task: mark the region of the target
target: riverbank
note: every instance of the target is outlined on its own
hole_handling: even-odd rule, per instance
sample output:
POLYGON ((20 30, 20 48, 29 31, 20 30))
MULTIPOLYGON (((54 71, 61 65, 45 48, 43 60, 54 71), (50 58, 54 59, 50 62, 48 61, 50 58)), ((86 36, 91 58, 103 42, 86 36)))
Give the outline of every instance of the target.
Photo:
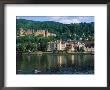
POLYGON ((89 54, 94 55, 94 52, 56 52, 58 53, 54 52, 56 53, 50 52, 43 52, 39 51, 37 52, 33 52, 27 53, 29 52, 23 53, 21 54, 24 55, 36 55, 49 54, 60 54, 58 55, 67 54, 74 54, 72 55, 79 54, 89 54))

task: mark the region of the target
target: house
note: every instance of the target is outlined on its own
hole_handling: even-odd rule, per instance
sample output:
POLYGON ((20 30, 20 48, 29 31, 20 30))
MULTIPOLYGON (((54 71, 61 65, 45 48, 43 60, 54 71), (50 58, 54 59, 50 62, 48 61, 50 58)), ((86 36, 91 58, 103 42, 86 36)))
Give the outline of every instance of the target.
POLYGON ((66 42, 59 40, 57 42, 57 49, 58 51, 63 50, 61 51, 65 50, 66 46, 66 42))
POLYGON ((88 48, 90 47, 86 47, 85 46, 84 51, 89 52, 94 52, 94 48, 92 47, 88 48))
POLYGON ((56 41, 54 42, 50 41, 52 42, 48 42, 48 46, 47 51, 52 51, 52 53, 55 49, 56 51, 57 46, 56 41))
POLYGON ((72 44, 71 51, 74 52, 75 51, 74 44, 72 44))
POLYGON ((74 42, 72 41, 63 41, 59 40, 61 41, 57 41, 57 50, 62 50, 63 51, 67 49, 69 51, 74 51, 74 42))

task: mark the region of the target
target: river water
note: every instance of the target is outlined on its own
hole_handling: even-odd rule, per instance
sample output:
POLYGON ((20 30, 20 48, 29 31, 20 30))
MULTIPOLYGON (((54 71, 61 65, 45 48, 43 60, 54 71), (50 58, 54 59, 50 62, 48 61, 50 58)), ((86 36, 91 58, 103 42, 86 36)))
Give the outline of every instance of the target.
POLYGON ((86 54, 78 54, 74 55, 68 54, 63 55, 53 54, 45 54, 41 55, 17 55, 16 64, 16 74, 94 74, 94 55, 88 54, 84 55, 86 54))

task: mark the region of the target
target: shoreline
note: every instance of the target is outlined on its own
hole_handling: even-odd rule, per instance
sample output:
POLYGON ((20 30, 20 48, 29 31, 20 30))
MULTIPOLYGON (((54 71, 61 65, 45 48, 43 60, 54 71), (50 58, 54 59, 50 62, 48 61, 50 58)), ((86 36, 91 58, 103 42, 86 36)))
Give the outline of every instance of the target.
MULTIPOLYGON (((50 52, 33 52, 29 53, 27 52, 25 53, 20 54, 23 55, 37 55, 50 54, 54 54, 63 55, 70 54, 74 55, 79 54, 85 54, 85 55, 89 54, 94 55, 94 52, 67 52, 69 53, 65 52, 61 53, 63 52, 56 53, 50 52)), ((20 55, 18 53, 15 54, 20 55)))

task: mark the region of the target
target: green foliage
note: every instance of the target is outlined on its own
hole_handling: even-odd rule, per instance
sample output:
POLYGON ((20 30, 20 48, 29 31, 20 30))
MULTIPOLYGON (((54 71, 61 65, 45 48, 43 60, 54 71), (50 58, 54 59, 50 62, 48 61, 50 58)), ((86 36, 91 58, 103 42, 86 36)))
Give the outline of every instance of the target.
POLYGON ((47 50, 48 42, 52 41, 53 39, 54 41, 54 37, 52 36, 47 37, 37 36, 31 35, 27 35, 25 36, 17 37, 16 40, 17 47, 17 51, 20 51, 25 52, 30 50, 31 51, 39 50, 40 51, 46 51, 47 50))
POLYGON ((63 24, 58 22, 48 21, 41 22, 39 21, 34 21, 22 19, 17 19, 16 21, 16 25, 17 33, 21 27, 22 28, 25 30, 32 29, 37 30, 41 30, 41 29, 45 30, 49 30, 48 31, 56 34, 58 36, 55 38, 60 39, 64 39, 68 40, 66 39, 79 40, 81 38, 83 39, 81 40, 85 40, 87 39, 92 40, 94 36, 94 22, 88 23, 83 22, 85 23, 79 23, 77 24, 73 23, 75 24, 71 23, 73 24, 63 24))

